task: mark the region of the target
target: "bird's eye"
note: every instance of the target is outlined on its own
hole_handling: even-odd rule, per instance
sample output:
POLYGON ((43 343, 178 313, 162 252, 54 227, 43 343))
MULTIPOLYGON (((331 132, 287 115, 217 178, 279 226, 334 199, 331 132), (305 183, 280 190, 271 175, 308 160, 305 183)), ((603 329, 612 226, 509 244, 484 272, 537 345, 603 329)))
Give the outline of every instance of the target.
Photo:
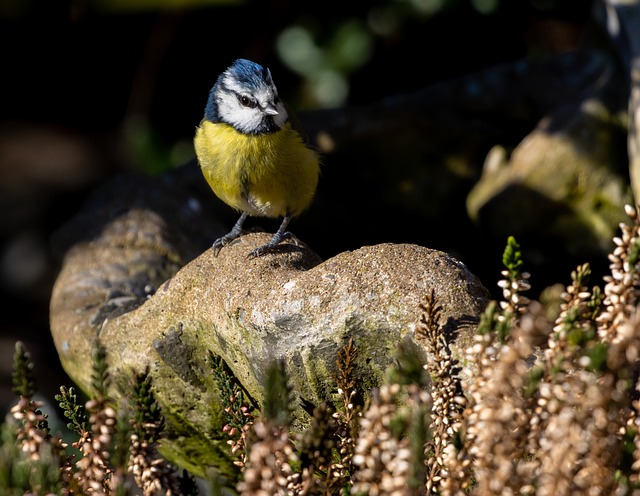
POLYGON ((256 106, 256 102, 255 99, 245 95, 240 95, 239 98, 241 105, 247 107, 252 108, 256 106))

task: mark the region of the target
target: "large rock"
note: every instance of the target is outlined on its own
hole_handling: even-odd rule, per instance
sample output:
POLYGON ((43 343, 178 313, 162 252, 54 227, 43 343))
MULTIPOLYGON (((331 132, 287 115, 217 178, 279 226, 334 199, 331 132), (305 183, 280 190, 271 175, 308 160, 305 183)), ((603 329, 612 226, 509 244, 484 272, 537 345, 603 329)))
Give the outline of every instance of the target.
POLYGON ((512 234, 520 240, 534 238, 545 239, 547 246, 553 247, 546 256, 553 256, 560 245, 571 254, 593 256, 605 254, 611 247, 611 241, 624 217, 624 205, 633 202, 628 176, 628 160, 620 144, 624 143, 625 131, 621 124, 603 103, 594 97, 577 105, 571 105, 542 120, 537 128, 518 145, 509 156, 501 146, 495 146, 487 157, 482 177, 469 194, 467 204, 470 217, 504 238, 512 234))
MULTIPOLYGON (((202 476, 209 467, 229 476, 234 470, 223 427, 219 390, 212 376, 210 352, 222 357, 252 398, 260 405, 264 399, 263 380, 267 367, 276 359, 283 360, 297 396, 311 403, 334 399, 337 351, 352 337, 359 352, 356 371, 364 397, 392 363, 400 340, 412 341, 425 360, 429 360, 413 338, 424 296, 433 288, 455 354, 467 345, 489 293, 464 265, 447 254, 414 245, 382 244, 340 254, 324 262, 306 247, 284 244, 278 252, 248 260, 247 254, 271 236, 264 233, 249 233, 214 257, 210 249, 177 271, 162 238, 168 230, 154 212, 131 210, 114 219, 92 240, 79 243, 67 254, 51 299, 51 329, 62 363, 72 378, 87 391, 91 385, 90 349, 96 336, 107 349, 110 373, 124 392, 132 371, 150 367, 157 398, 167 416, 167 433, 163 453, 175 462, 202 476), (148 235, 133 235, 136 221, 148 235)), ((299 427, 309 419, 300 407, 293 413, 299 427)))

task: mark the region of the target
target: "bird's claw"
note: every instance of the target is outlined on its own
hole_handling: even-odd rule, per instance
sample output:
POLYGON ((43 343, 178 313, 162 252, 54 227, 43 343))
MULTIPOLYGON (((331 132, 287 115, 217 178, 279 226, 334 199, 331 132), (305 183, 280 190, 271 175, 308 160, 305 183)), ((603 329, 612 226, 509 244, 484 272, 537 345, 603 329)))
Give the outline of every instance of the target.
POLYGON ((281 242, 285 240, 291 239, 298 240, 289 232, 285 232, 283 233, 276 233, 271 240, 267 243, 257 248, 250 252, 247 256, 248 259, 256 258, 274 250, 281 242))
POLYGON ((217 257, 219 254, 224 245, 224 244, 220 238, 213 243, 212 248, 214 257, 217 257))
POLYGON ((239 237, 239 234, 232 233, 228 233, 228 234, 219 238, 213 243, 212 247, 214 258, 218 256, 222 248, 230 244, 231 242, 239 237))

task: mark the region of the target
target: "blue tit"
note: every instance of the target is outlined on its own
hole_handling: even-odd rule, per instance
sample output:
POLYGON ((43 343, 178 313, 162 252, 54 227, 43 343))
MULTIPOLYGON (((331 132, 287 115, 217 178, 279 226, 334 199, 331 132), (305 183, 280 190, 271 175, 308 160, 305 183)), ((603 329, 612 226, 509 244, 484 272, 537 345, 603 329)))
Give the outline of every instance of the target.
POLYGON ((291 235, 286 229, 291 219, 300 214, 309 206, 314 196, 319 177, 319 157, 292 125, 288 111, 279 96, 269 70, 249 60, 238 59, 220 75, 210 91, 203 119, 197 128, 194 140, 195 151, 205 179, 215 194, 228 205, 241 212, 240 217, 230 232, 214 242, 213 249, 216 256, 223 247, 242 234, 243 224, 248 216, 283 218, 281 225, 270 241, 251 252, 249 256, 259 256, 270 251, 291 235))

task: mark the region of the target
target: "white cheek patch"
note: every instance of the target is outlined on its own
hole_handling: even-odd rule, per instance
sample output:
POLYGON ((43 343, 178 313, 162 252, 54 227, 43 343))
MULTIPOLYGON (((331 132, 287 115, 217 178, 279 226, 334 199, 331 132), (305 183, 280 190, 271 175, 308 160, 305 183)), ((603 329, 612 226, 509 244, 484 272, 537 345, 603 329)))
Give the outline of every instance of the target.
MULTIPOLYGON (((222 84, 226 91, 220 93, 217 99, 218 109, 218 114, 223 120, 242 132, 250 133, 265 126, 265 121, 268 117, 263 111, 274 99, 277 94, 276 86, 261 84, 250 92, 245 85, 241 84, 229 74, 225 74, 222 84), (259 106, 252 108, 241 105, 238 99, 238 95, 245 95, 254 98, 259 106)), ((276 103, 277 115, 269 116, 278 128, 282 128, 288 120, 288 114, 282 102, 276 103)))
POLYGON ((224 117, 224 120, 240 131, 245 132, 250 132, 260 126, 264 116, 258 108, 252 108, 241 106, 234 95, 230 94, 226 94, 218 101, 219 111, 219 115, 224 117))

